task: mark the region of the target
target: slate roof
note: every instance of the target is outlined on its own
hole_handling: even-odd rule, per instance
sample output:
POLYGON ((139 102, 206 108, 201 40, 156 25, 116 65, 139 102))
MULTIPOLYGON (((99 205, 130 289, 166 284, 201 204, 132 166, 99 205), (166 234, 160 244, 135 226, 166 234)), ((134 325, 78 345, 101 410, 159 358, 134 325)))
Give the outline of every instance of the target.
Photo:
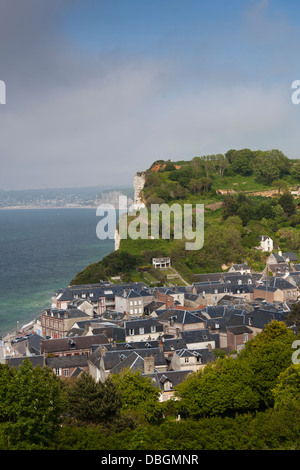
POLYGON ((214 293, 218 294, 225 293, 223 294, 229 293, 234 294, 245 293, 249 293, 253 292, 253 284, 239 284, 227 283, 223 282, 225 283, 214 283, 216 284, 210 283, 198 285, 198 284, 194 286, 199 294, 203 293, 210 294, 214 294, 214 293))
POLYGON ((92 345, 103 344, 107 344, 109 339, 102 334, 98 335, 89 335, 72 338, 65 337, 65 338, 56 339, 44 340, 42 344, 42 351, 46 353, 74 350, 90 348, 92 345), (71 340, 75 343, 73 348, 71 346, 71 340))
POLYGON ((241 284, 249 284, 253 283, 252 276, 249 274, 242 274, 238 276, 234 273, 229 273, 223 276, 223 282, 227 283, 236 284, 238 285, 239 282, 242 281, 241 284))
POLYGON ((141 282, 136 283, 122 284, 117 284, 109 285, 101 283, 95 284, 78 285, 68 286, 67 288, 58 290, 56 294, 60 301, 72 301, 75 297, 82 298, 83 293, 85 295, 85 299, 92 301, 96 301, 101 298, 105 297, 108 299, 114 299, 116 295, 121 295, 125 289, 133 289, 137 292, 139 292, 143 289, 147 288, 148 289, 147 285, 141 282), (93 295, 91 298, 91 293, 93 295))
MULTIPOLYGON (((131 357, 137 357, 137 355, 143 358, 150 355, 154 357, 155 366, 161 365, 166 366, 167 362, 165 357, 162 351, 158 348, 146 348, 144 349, 139 349, 135 350, 129 349, 106 351, 103 357, 104 366, 105 370, 112 370, 116 371, 115 367, 122 362, 133 353, 136 353, 136 356, 131 357)), ((98 364, 101 354, 101 348, 97 348, 99 349, 90 355, 89 359, 93 364, 98 364)))
POLYGON ((26 356, 20 357, 12 357, 8 358, 7 363, 9 368, 13 367, 17 368, 22 364, 25 359, 29 359, 33 367, 39 366, 43 367, 44 361, 44 356, 42 355, 38 355, 40 356, 30 356, 24 357, 26 356))
POLYGON ((187 310, 175 309, 169 309, 160 314, 157 318, 158 321, 163 321, 161 322, 169 321, 173 316, 175 323, 179 323, 184 325, 187 324, 194 324, 199 323, 203 324, 204 320, 198 317, 193 313, 187 310))
POLYGON ((51 369, 60 368, 65 368, 84 367, 88 367, 88 360, 86 354, 81 354, 83 355, 62 356, 58 357, 46 358, 46 364, 47 366, 53 368, 51 369))
POLYGON ((123 292, 116 294, 117 297, 121 297, 129 299, 133 298, 142 297, 142 295, 138 292, 133 289, 127 290, 129 289, 124 289, 123 292))
POLYGON ((283 263, 285 262, 285 258, 277 253, 272 253, 272 254, 276 260, 278 264, 279 263, 283 263))
POLYGON ((297 255, 293 252, 286 252, 282 253, 283 258, 285 259, 289 258, 290 261, 299 261, 299 259, 297 255))
POLYGON ((187 349, 185 348, 180 350, 176 351, 176 354, 180 357, 193 357, 197 356, 201 357, 202 361, 202 364, 206 364, 212 362, 216 361, 215 360, 214 354, 207 348, 195 349, 187 349))
POLYGON ((244 263, 240 264, 235 264, 231 266, 237 271, 245 270, 245 269, 249 270, 249 265, 248 267, 247 263, 244 263))
POLYGON ((238 325, 234 326, 229 326, 227 329, 228 331, 234 335, 237 335, 247 333, 252 333, 252 330, 245 325, 238 325))
POLYGON ((178 349, 181 349, 186 348, 186 343, 183 338, 169 338, 171 339, 166 339, 163 341, 162 342, 163 347, 163 351, 166 352, 174 351, 178 349))
POLYGON ((207 274, 195 274, 195 277, 197 277, 198 281, 192 284, 195 285, 196 285, 200 283, 215 282, 220 282, 220 280, 222 276, 223 273, 211 273, 207 274))
POLYGON ((257 328, 264 329, 266 326, 268 324, 274 320, 280 321, 284 321, 286 315, 282 312, 276 312, 268 310, 260 309, 258 309, 248 314, 245 318, 245 324, 251 327, 251 326, 257 328))
POLYGON ((43 314, 59 318, 64 318, 66 313, 68 319, 73 318, 81 318, 86 317, 87 319, 92 317, 86 313, 81 310, 72 307, 67 309, 62 309, 52 308, 46 309, 42 312, 43 314))
POLYGON ((280 277, 269 277, 268 280, 264 281, 264 284, 260 284, 260 285, 255 287, 255 289, 260 290, 273 289, 277 290, 278 289, 282 290, 295 289, 296 287, 285 279, 284 279, 280 277))
POLYGON ((117 374, 122 372, 123 370, 128 369, 135 371, 139 370, 143 372, 144 370, 144 358, 136 351, 132 351, 127 357, 122 360, 111 369, 110 372, 112 374, 117 374))
POLYGON ((156 328, 156 332, 162 332, 163 330, 163 325, 160 324, 157 320, 157 319, 152 318, 148 318, 146 319, 141 319, 126 321, 125 320, 124 325, 126 336, 127 334, 128 336, 130 328, 134 330, 134 335, 139 334, 139 330, 140 328, 144 328, 144 334, 151 333, 151 327, 155 326, 156 328))
POLYGON ((216 333, 212 333, 207 329, 202 329, 200 330, 181 331, 181 334, 180 332, 182 338, 185 342, 188 347, 189 344, 209 341, 213 341, 215 342, 215 346, 218 347, 219 343, 219 335, 216 333))
POLYGON ((172 388, 171 390, 175 389, 177 385, 183 382, 192 371, 190 370, 183 370, 179 371, 169 371, 159 372, 152 374, 147 374, 147 376, 151 377, 154 382, 154 384, 158 387, 163 391, 164 389, 164 384, 167 380, 172 383, 172 388))
POLYGON ((228 305, 219 305, 215 306, 208 306, 202 309, 201 312, 205 312, 211 319, 216 318, 229 317, 236 314, 241 313, 242 313, 246 310, 242 309, 236 308, 234 306, 228 305))

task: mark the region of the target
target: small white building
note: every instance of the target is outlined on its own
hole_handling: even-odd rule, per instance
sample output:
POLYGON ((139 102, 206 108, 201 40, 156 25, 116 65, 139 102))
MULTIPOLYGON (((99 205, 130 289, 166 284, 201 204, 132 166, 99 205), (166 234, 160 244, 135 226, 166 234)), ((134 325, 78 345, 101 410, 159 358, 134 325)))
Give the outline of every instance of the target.
POLYGON ((263 236, 259 236, 260 246, 261 249, 265 252, 269 252, 273 251, 273 240, 269 236, 261 235, 263 236))
POLYGON ((164 268, 166 269, 171 267, 171 260, 169 257, 166 257, 162 258, 153 258, 152 260, 152 264, 154 268, 158 268, 162 269, 164 268))
POLYGON ((298 197, 300 196, 300 186, 296 189, 298 190, 292 190, 291 193, 293 196, 298 197))

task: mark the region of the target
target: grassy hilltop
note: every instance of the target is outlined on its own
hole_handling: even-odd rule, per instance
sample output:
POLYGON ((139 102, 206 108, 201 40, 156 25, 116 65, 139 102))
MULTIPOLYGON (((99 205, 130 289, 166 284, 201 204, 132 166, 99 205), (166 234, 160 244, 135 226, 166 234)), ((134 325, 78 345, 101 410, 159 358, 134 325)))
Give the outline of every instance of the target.
MULTIPOLYGON (((143 239, 133 240, 129 238, 122 240, 119 249, 84 269, 72 280, 72 284, 80 284, 96 282, 118 276, 125 281, 143 281, 149 284, 192 283, 197 273, 226 271, 231 264, 245 261, 255 269, 262 270, 265 265, 265 255, 254 248, 259 245, 258 239, 259 235, 268 235, 273 238, 275 247, 285 251, 300 252, 300 241, 299 234, 300 222, 299 199, 291 194, 291 190, 296 190, 300 184, 300 160, 291 160, 278 150, 265 151, 245 149, 237 150, 232 149, 224 154, 195 157, 189 161, 155 161, 145 172, 145 184, 141 195, 146 206, 149 210, 152 204, 193 204, 204 204, 205 214, 204 244, 203 249, 187 251, 185 247, 186 240, 177 240, 173 238, 172 225, 170 239, 143 239), (171 256, 173 270, 161 272, 151 268, 151 258, 160 256, 171 256)), ((129 217, 128 224, 133 219, 129 217)))

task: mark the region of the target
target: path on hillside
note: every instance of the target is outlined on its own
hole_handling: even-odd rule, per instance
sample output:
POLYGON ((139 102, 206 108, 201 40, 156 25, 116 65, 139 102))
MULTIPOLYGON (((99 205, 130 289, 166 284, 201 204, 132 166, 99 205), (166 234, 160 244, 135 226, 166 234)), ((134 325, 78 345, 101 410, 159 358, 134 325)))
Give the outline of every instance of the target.
POLYGON ((190 286, 190 284, 186 282, 183 278, 174 267, 170 268, 173 269, 173 270, 177 275, 179 278, 185 285, 190 286))

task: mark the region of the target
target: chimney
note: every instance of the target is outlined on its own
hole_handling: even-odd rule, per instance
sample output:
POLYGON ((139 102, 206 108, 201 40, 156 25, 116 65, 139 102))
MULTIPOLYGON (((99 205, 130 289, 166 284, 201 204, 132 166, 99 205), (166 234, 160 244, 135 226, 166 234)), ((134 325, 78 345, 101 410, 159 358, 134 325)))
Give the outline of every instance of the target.
POLYGON ((148 357, 147 355, 144 359, 144 373, 147 374, 153 374, 154 372, 154 357, 152 356, 148 357))

